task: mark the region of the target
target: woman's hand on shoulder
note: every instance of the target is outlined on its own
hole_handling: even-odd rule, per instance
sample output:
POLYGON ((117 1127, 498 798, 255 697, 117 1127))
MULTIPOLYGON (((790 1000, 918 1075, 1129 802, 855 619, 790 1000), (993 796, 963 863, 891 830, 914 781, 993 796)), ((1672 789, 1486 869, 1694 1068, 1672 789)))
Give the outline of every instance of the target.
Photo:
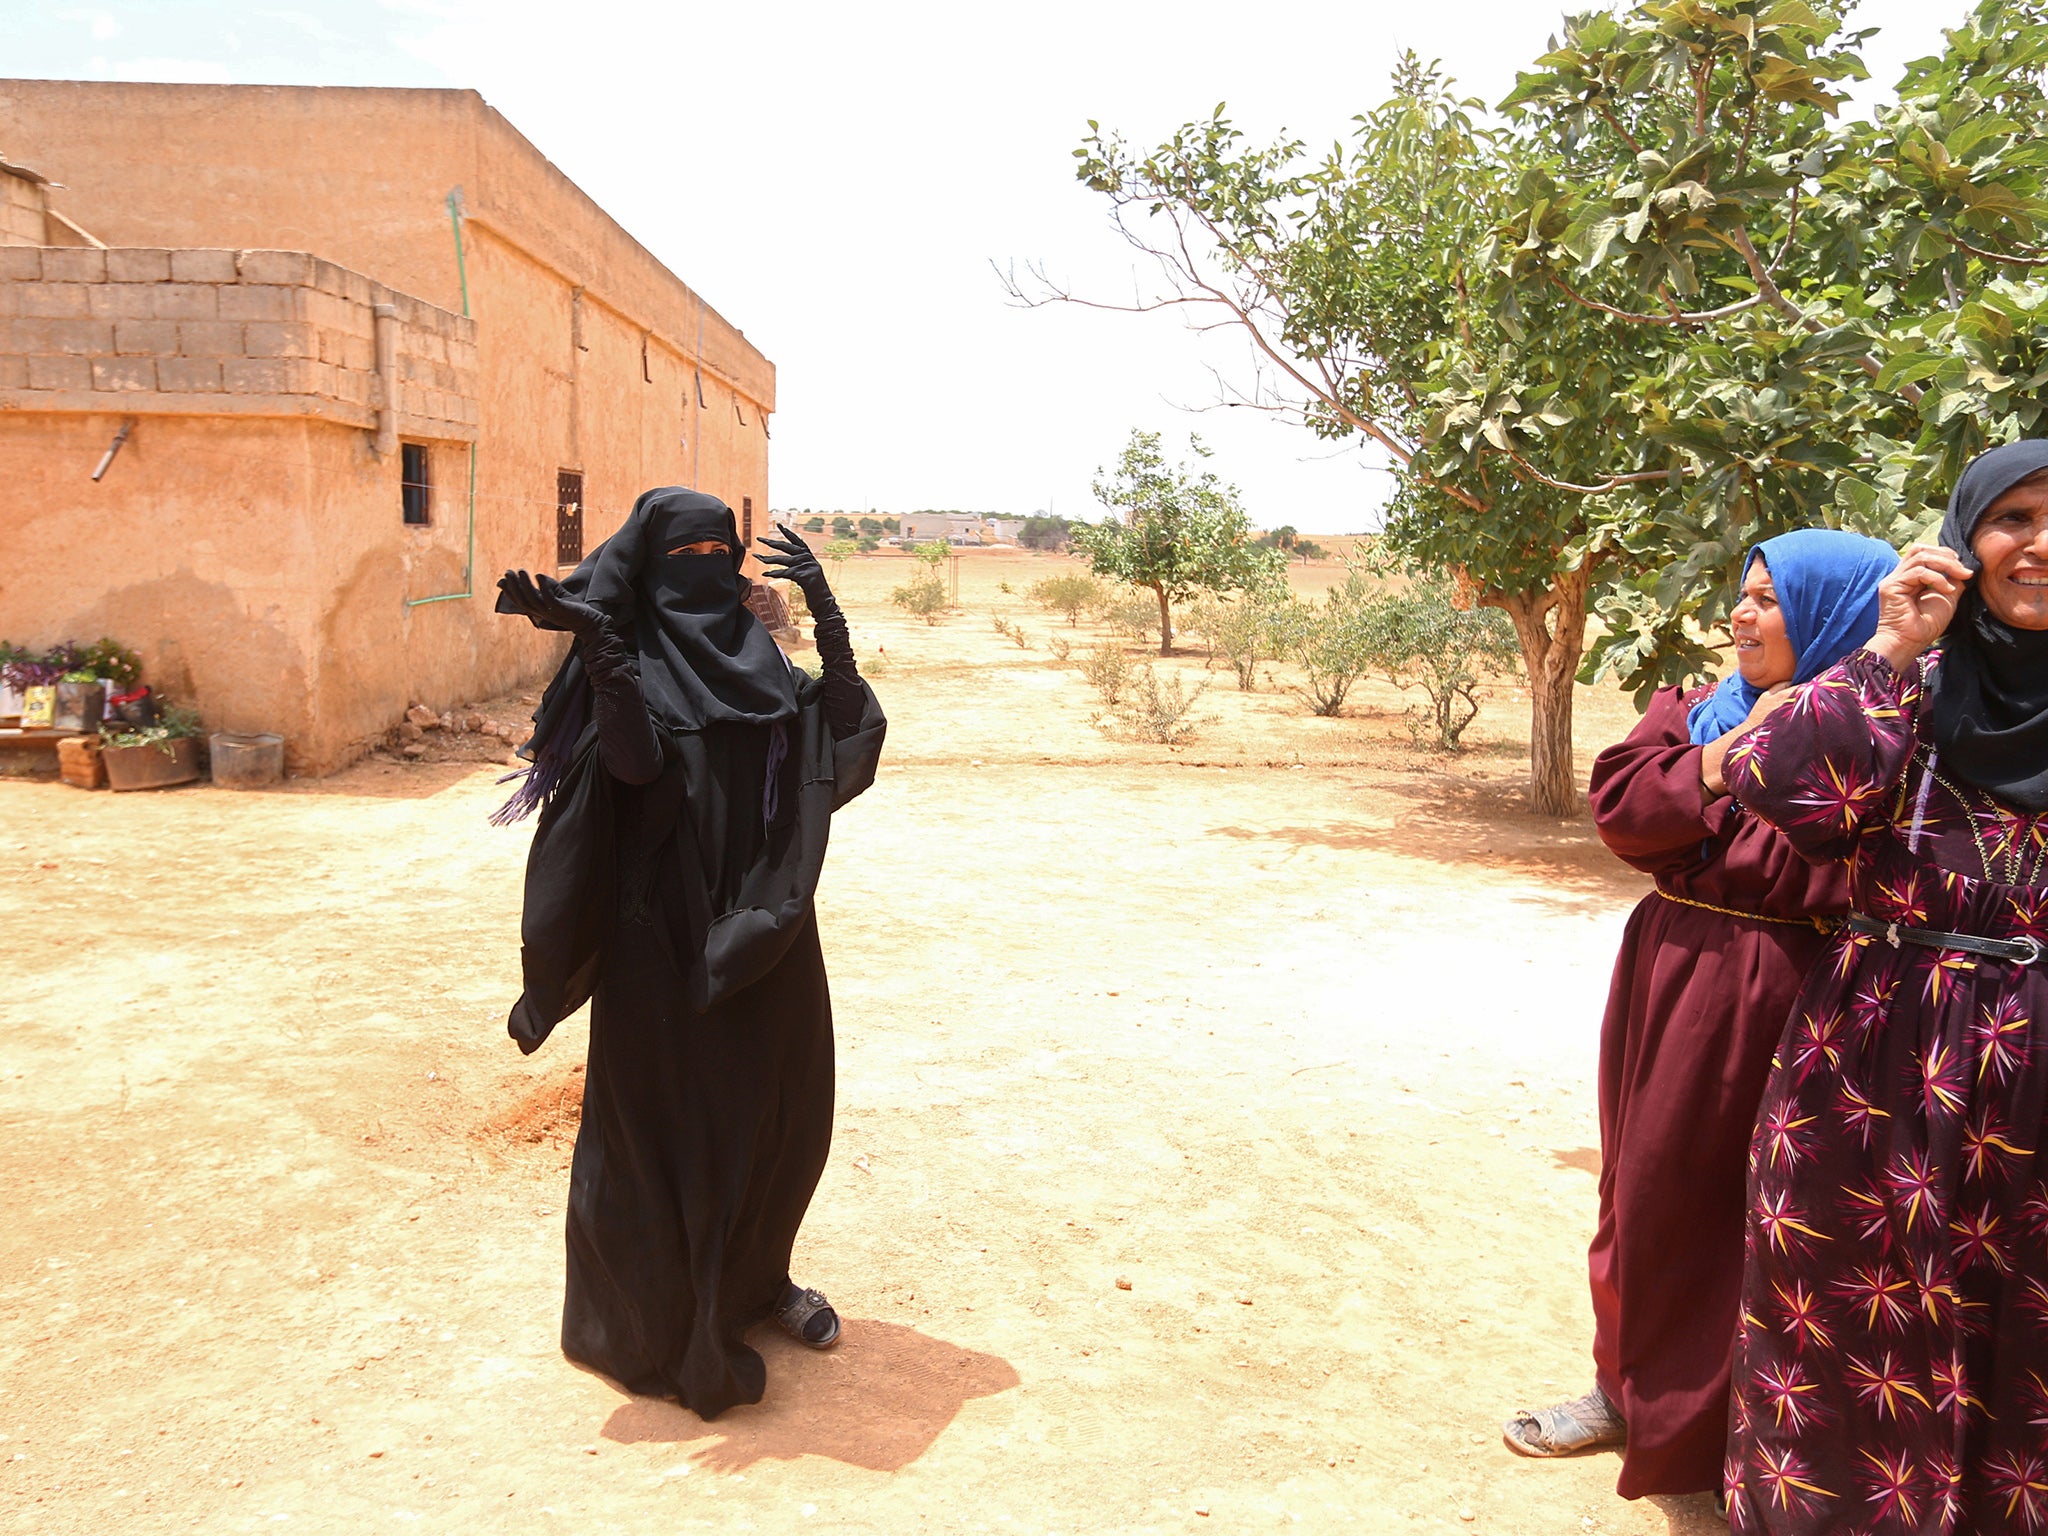
POLYGON ((1973 574, 1954 552, 1942 546, 1916 545, 1908 549, 1897 567, 1879 586, 1879 615, 1877 631, 1865 649, 1883 658, 1900 671, 1942 637, 1953 618, 1958 603, 1973 574))
POLYGON ((1787 681, 1762 690, 1742 723, 1702 748, 1700 768, 1703 792, 1709 801, 1730 793, 1724 770, 1727 755, 1737 741, 1789 701, 1792 685, 1787 681))
POLYGON ((1728 734, 1731 740, 1751 730, 1790 701, 1793 684, 1788 681, 1779 683, 1762 690, 1742 723, 1728 734))

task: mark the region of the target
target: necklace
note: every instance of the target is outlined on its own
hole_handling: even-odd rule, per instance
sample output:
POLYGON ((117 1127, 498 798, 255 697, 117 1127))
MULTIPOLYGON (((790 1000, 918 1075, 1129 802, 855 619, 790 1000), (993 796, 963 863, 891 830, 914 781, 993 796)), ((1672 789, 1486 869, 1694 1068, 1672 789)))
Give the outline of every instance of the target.
MULTIPOLYGON (((1976 847, 1987 880, 2013 886, 2033 887, 2039 883, 2044 851, 2048 846, 2036 828, 2028 828, 2034 835, 2023 835, 2018 828, 2008 840, 2001 873, 1984 838, 1976 808, 1980 804, 1994 816, 2003 817, 2007 813, 1991 797, 1980 791, 1964 792, 1937 773, 1923 755, 1923 770, 1958 802, 1976 847), (2034 843, 2033 858, 2023 867, 2021 855, 2026 842, 2034 843)), ((2036 818, 2026 817, 2022 821, 2031 822, 2036 818)))

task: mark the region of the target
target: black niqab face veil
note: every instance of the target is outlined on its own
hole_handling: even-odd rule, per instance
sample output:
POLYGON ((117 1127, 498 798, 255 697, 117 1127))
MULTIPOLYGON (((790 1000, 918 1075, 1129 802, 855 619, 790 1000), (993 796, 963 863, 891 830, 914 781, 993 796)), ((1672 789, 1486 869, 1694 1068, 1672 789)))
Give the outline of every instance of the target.
POLYGON ((655 721, 677 731, 697 731, 716 723, 768 725, 790 720, 797 710, 792 672, 774 640, 744 604, 749 585, 739 571, 744 555, 731 510, 716 498, 674 486, 643 492, 622 526, 563 585, 611 615, 638 652, 641 689, 655 721), (688 553, 683 545, 717 539, 729 553, 688 553))
MULTIPOLYGON (((2033 814, 2048 809, 2048 631, 2018 630, 1991 614, 1974 582, 1963 596, 1941 646, 1940 662, 1933 675, 1929 725, 1943 768, 2008 805, 2033 814)), ((1969 545, 1980 519, 2001 497, 2031 475, 2048 468, 2048 440, 2028 440, 1995 447, 1971 461, 1958 480, 1939 537, 1974 571, 1980 566, 1969 545)))
MULTIPOLYGON (((750 585, 739 571, 745 557, 731 510, 716 498, 676 486, 644 491, 621 527, 561 583, 571 595, 601 607, 635 654, 643 698, 653 720, 674 731, 694 733, 719 724, 783 725, 796 716, 796 685, 789 663, 744 602, 750 585), (729 553, 684 553, 683 545, 716 539, 729 553)), ((580 656, 573 647, 542 697, 533 735, 520 752, 533 766, 514 775, 521 785, 491 819, 498 825, 520 820, 551 800, 591 720, 591 696, 580 656)), ((497 612, 520 612, 501 596, 497 612)))

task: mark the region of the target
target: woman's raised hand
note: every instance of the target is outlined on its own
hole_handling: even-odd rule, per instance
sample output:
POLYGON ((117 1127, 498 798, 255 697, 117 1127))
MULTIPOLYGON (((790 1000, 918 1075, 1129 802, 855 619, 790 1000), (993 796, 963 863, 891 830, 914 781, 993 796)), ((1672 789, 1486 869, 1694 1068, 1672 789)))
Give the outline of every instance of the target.
POLYGON ((1879 620, 1876 633, 1865 649, 1882 656, 1896 668, 1903 668, 1941 638, 1953 618, 1959 599, 1974 575, 1953 551, 1941 546, 1916 545, 1907 550, 1897 568, 1879 584, 1879 620))
POLYGON ((498 583, 499 589, 518 611, 534 621, 579 637, 597 630, 604 621, 603 611, 574 597, 552 577, 545 574, 536 579, 523 570, 508 570, 498 583))
POLYGON ((768 552, 761 556, 764 572, 772 578, 789 580, 804 593, 807 604, 814 612, 831 597, 830 588, 821 564, 806 542, 790 526, 777 524, 776 528, 781 537, 763 536, 756 541, 768 552))

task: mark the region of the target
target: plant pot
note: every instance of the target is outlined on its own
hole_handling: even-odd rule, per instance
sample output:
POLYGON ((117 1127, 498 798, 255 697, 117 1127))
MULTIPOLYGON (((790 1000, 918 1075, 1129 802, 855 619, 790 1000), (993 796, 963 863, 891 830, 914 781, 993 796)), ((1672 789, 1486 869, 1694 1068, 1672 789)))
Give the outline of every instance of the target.
POLYGON ((195 738, 186 737, 134 746, 105 748, 101 754, 111 789, 119 791, 167 787, 194 781, 200 777, 198 743, 195 738))
POLYGON ((105 686, 100 682, 84 683, 58 682, 55 686, 55 709, 53 724, 55 729, 82 732, 98 732, 104 716, 105 686))
POLYGON ((283 776, 283 736, 270 733, 238 733, 216 732, 209 737, 211 778, 216 785, 239 789, 261 788, 279 783, 283 776))
POLYGON ((24 690, 0 680, 0 723, 18 723, 24 707, 24 690))

